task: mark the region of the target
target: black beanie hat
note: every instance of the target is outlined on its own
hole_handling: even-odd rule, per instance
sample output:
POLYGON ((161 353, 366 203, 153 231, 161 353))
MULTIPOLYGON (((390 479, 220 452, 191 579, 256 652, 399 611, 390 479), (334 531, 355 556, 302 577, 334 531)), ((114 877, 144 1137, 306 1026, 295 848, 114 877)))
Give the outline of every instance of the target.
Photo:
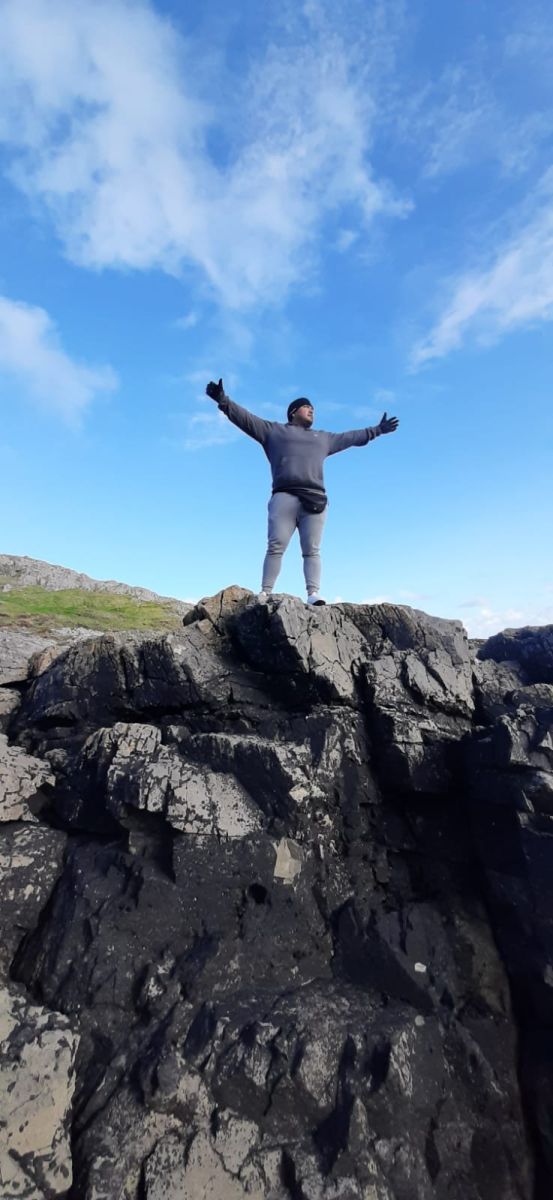
POLYGON ((287 418, 289 422, 291 417, 300 407, 306 404, 312 408, 313 407, 310 400, 304 397, 301 397, 291 402, 287 410, 287 418))

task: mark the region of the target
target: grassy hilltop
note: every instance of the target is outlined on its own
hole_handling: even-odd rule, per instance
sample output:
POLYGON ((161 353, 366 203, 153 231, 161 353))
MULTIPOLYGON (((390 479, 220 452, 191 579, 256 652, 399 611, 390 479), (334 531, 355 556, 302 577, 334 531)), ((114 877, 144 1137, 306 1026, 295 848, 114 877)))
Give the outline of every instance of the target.
POLYGON ((0 627, 20 627, 39 633, 47 633, 61 628, 78 627, 101 631, 152 630, 171 630, 181 628, 181 617, 174 609, 169 601, 165 602, 142 601, 130 596, 98 591, 93 592, 74 588, 52 591, 40 586, 13 587, 11 579, 0 575, 0 627), (9 585, 9 591, 1 590, 4 585, 9 585))

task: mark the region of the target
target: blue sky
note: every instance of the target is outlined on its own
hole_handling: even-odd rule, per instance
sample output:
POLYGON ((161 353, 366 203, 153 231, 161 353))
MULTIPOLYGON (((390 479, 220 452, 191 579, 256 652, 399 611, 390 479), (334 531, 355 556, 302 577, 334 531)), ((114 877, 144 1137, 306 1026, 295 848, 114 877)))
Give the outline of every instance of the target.
MULTIPOLYGON (((240 0, 236 3, 128 0, 0 0, 3 35, 0 50, 0 470, 3 496, 0 548, 192 599, 234 582, 257 590, 265 545, 269 468, 260 448, 232 427, 203 394, 207 380, 221 376, 234 399, 270 419, 285 419, 286 405, 298 394, 312 398, 319 427, 340 430, 377 423, 384 409, 400 417, 399 433, 329 460, 326 476, 330 505, 323 550, 325 596, 360 602, 384 598, 463 620, 472 634, 483 636, 507 625, 553 621, 551 535, 553 244, 553 31, 548 4, 377 0, 240 0)), ((278 588, 303 594, 299 546, 289 547, 278 588)))

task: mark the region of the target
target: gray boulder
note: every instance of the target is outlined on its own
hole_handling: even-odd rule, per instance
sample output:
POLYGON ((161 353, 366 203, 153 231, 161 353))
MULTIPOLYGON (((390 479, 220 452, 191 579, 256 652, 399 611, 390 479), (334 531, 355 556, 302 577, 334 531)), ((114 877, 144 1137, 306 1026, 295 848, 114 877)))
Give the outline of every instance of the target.
POLYGON ((18 691, 5 687, 0 687, 0 732, 6 731, 9 726, 10 720, 19 706, 20 700, 20 696, 18 691))
POLYGON ((514 630, 508 629, 488 639, 480 649, 477 656, 482 660, 492 659, 496 662, 514 662, 523 668, 529 682, 553 684, 553 624, 539 627, 529 626, 514 630))
POLYGON ((0 1194, 5 1197, 17 1197, 23 1200, 49 1200, 66 1194, 72 1183, 72 1167, 70 1141, 71 1104, 74 1085, 74 1066, 78 1040, 67 1017, 29 1004, 21 995, 0 987, 0 1194))
POLYGON ((25 682, 32 673, 32 663, 34 656, 56 646, 56 639, 52 637, 45 637, 15 628, 0 628, 0 684, 2 688, 8 684, 25 682))
POLYGON ((10 967, 16 951, 24 936, 36 927, 60 874, 67 837, 65 833, 39 824, 11 823, 0 826, 0 981, 7 982, 10 967))
POLYGON ((46 800, 44 789, 52 788, 56 780, 48 763, 25 753, 20 747, 9 745, 7 736, 0 733, 0 822, 19 821, 35 822, 37 818, 35 814, 46 800))

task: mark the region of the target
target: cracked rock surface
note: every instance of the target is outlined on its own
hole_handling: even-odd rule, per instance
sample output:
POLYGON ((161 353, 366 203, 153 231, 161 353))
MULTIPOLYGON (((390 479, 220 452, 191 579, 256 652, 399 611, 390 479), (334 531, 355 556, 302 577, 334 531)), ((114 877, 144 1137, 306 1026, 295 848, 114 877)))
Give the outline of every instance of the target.
POLYGON ((61 1014, 28 1004, 23 997, 2 987, 0 991, 0 1195, 28 1200, 49 1200, 66 1194, 72 1182, 72 1167, 69 1141, 71 1100, 74 1084, 74 1062, 78 1038, 72 1030, 70 1021, 61 1014))
MULTIPOLYGON (((65 1083, 52 1115, 52 1168, 43 1166, 43 1146, 8 1156, 36 1190, 4 1192, 5 1196, 68 1196, 73 1200, 550 1200, 553 1189, 553 696, 550 629, 512 631, 471 647, 461 625, 395 605, 339 605, 312 610, 290 596, 259 604, 244 590, 232 587, 186 611, 182 633, 107 635, 71 645, 21 680, 6 705, 4 757, 23 782, 0 831, 4 879, 0 891, 0 917, 6 930, 4 973, 67 1044, 56 1060, 65 1083), (62 1181, 60 1148, 70 1122, 74 1175, 62 1181)), ((19 1071, 33 1082, 32 1067, 20 1056, 19 1071)), ((17 1009, 20 1030, 29 1018, 17 1009)))
POLYGON ((38 823, 31 825, 25 822, 15 822, 0 827, 0 982, 6 982, 9 976, 9 969, 16 950, 25 935, 35 929, 41 914, 47 903, 61 872, 67 836, 63 832, 38 823))
POLYGON ((55 781, 54 775, 46 762, 26 753, 19 747, 9 745, 7 736, 0 733, 0 822, 9 822, 19 820, 33 822, 37 820, 32 808, 32 803, 40 803, 43 790, 47 786, 52 787, 55 781))

